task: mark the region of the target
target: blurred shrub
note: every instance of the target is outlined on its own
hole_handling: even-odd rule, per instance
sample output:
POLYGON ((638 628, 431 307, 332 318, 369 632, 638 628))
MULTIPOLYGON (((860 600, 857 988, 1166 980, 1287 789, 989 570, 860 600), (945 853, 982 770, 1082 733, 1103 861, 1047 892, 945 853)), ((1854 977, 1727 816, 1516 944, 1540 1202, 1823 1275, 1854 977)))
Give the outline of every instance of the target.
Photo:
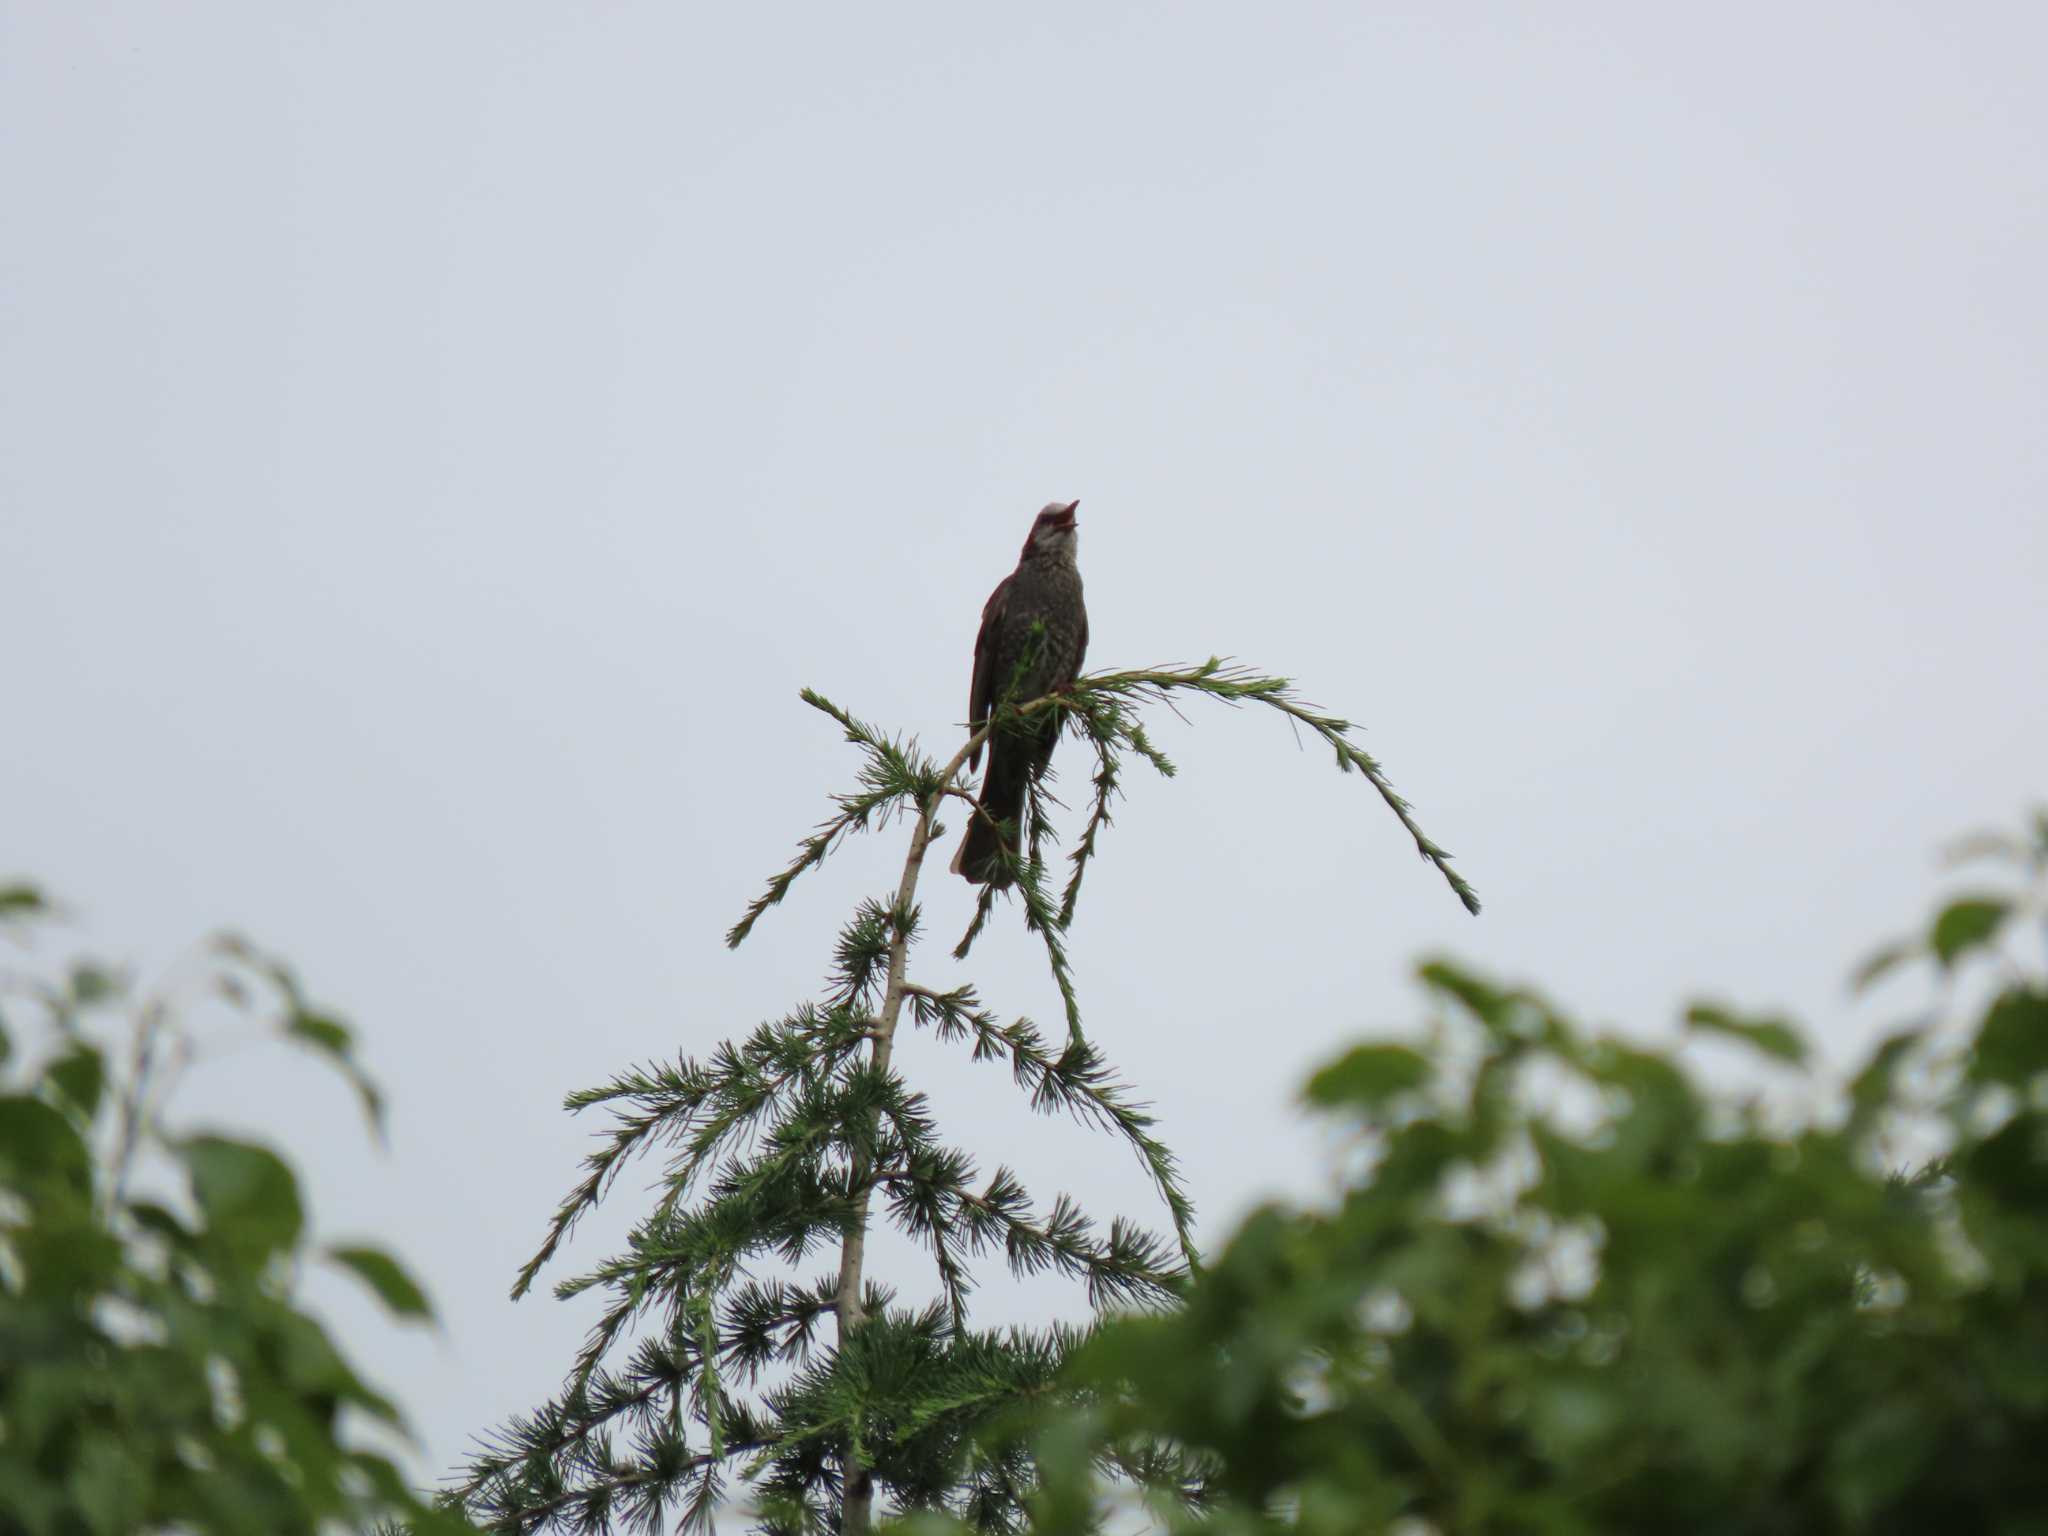
MULTIPOLYGON (((275 1151, 224 1134, 174 1134, 163 1122, 164 1103, 195 1056, 195 1018, 223 1009, 259 1031, 319 1052, 350 1078, 374 1124, 381 1112, 374 1089, 356 1067, 346 1026, 308 1006, 289 970, 235 939, 221 939, 193 958, 174 987, 139 996, 120 972, 89 962, 4 973, 0 993, 0 1533, 69 1536, 165 1531, 241 1536, 369 1528, 399 1518, 424 1534, 468 1528, 418 1500, 390 1459, 369 1447, 378 1434, 402 1430, 398 1409, 362 1381, 320 1324, 293 1303, 294 1279, 314 1259, 350 1270, 399 1318, 428 1318, 428 1302, 395 1258, 373 1247, 311 1248, 295 1173, 275 1151)), ((0 938, 22 941, 45 907, 32 887, 0 887, 0 938)))
POLYGON ((1450 963, 1421 969, 1437 1020, 1428 1048, 1361 1043, 1311 1078, 1307 1100, 1351 1136, 1340 1189, 1326 1208, 1271 1206, 1252 1214, 1191 1287, 1181 1310, 1119 1324, 1087 1353, 1079 1385, 1090 1406, 1049 1429, 1041 1529, 1078 1530, 1103 1517, 1103 1470, 1155 1463, 1183 1474, 1148 1497, 1173 1529, 1315 1533, 2048 1532, 2048 991, 2010 948, 2040 938, 2048 817, 2028 842, 1977 840, 1969 851, 2005 859, 2015 886, 1946 904, 1923 937, 1875 956, 1864 980, 1918 956, 1951 1006, 1888 1037, 1840 1092, 1806 1082, 1806 1043, 1788 1022, 1696 1006, 1688 1026, 1755 1055, 1751 1071, 1710 1071, 1714 1048, 1667 1050, 1594 1038, 1536 993, 1505 989, 1450 963), (1734 1076, 1756 1089, 1746 1100, 1707 1085, 1734 1076))

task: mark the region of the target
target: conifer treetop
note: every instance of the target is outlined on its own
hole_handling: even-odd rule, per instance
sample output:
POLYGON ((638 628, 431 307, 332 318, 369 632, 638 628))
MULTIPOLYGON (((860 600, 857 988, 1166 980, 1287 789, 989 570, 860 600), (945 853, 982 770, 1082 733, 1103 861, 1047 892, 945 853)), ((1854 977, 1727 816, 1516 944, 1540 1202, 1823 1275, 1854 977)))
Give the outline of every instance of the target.
MULTIPOLYGON (((612 1120, 513 1288, 521 1296, 637 1157, 662 1158, 656 1197, 619 1252, 554 1287, 558 1297, 597 1293, 603 1306, 558 1395, 488 1437, 450 1502, 500 1532, 702 1529, 742 1483, 763 1531, 867 1531, 881 1497, 892 1510, 943 1509, 991 1533, 1021 1529, 1036 1478, 1031 1424, 1072 1397, 1060 1370, 1096 1324, 981 1332, 969 1323, 978 1262, 999 1256, 1013 1275, 1058 1274, 1081 1286, 1095 1315, 1170 1305, 1196 1264, 1192 1206, 1152 1116, 1086 1036, 1064 941, 1130 752, 1173 773, 1142 727, 1136 706, 1187 692, 1274 708, 1331 744, 1341 769, 1364 774, 1471 911, 1478 901, 1342 721, 1300 702, 1288 683, 1213 659, 1196 668, 1095 673, 1050 696, 1016 701, 1015 679, 986 724, 943 763, 807 688, 803 701, 831 717, 861 754, 855 782, 725 937, 732 946, 851 835, 909 820, 908 848, 893 891, 861 901, 839 934, 822 996, 705 1053, 637 1067, 567 1099, 570 1110, 605 1109, 612 1120), (1095 752, 1092 801, 1064 890, 1055 898, 1045 869, 1049 795, 1033 784, 1021 852, 1002 855, 1062 997, 1066 1037, 1056 1047, 1027 1019, 1003 1020, 967 985, 936 989, 911 978, 908 958, 921 932, 918 884, 947 799, 973 800, 957 783, 974 746, 1046 710, 1070 720, 1095 752), (943 1135, 929 1102, 895 1067, 894 1040, 904 1018, 983 1061, 1003 1064, 1035 1112, 1063 1115, 1122 1139, 1139 1160, 1171 1218, 1170 1239, 1118 1219, 1102 1226, 1070 1194, 1036 1202, 1010 1166, 983 1170, 969 1149, 943 1135), (919 1304, 867 1276, 867 1239, 878 1213, 926 1254, 933 1293, 919 1304)), ((955 954, 964 958, 994 909, 988 885, 955 954)), ((1167 1451, 1146 1475, 1181 1476, 1167 1451)))

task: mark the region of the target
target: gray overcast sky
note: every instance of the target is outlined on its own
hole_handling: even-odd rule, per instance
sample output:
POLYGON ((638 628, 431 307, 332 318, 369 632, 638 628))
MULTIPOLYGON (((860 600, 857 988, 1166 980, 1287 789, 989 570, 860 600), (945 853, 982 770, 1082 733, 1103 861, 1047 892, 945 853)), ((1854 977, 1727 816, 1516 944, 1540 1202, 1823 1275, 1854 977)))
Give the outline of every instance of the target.
MULTIPOLYGON (((422 1270, 449 1321, 441 1337, 371 1328, 342 1286, 321 1293, 448 1466, 470 1433, 552 1389, 588 1311, 504 1295, 587 1143, 557 1101, 632 1061, 709 1045, 810 995, 851 902, 893 884, 898 836, 854 846, 730 956, 719 936, 855 766, 800 685, 950 749, 980 605, 1044 500, 1078 496, 1098 667, 1238 655, 1352 718, 1489 903, 1470 920, 1378 805, 1273 720, 1211 708, 1159 726, 1181 778, 1134 777, 1073 939, 1092 1032, 1157 1104, 1213 1237, 1260 1193, 1317 1188, 1315 1145, 1290 1100, 1305 1069, 1359 1029, 1413 1021, 1412 958, 1447 947, 1624 1028, 1662 1030, 1695 990, 1798 1011, 1845 1061, 1897 1010, 1845 998, 1852 961, 1927 906, 1934 848, 2041 795, 2048 752, 2048 185, 2048 9, 2032 4, 779 7, 617 3, 0 0, 0 653, 6 663, 0 862, 67 897, 100 947, 156 962, 221 923, 275 946, 359 1026, 395 1109, 392 1154, 367 1149, 346 1093, 304 1063, 237 1055, 195 1082, 187 1113, 256 1124, 300 1157, 325 1232, 383 1234, 422 1270)), ((1042 1192, 1155 1218, 1123 1153, 1017 1111, 1004 1079, 917 1038, 898 1057, 956 1130, 1042 1192)), ((1058 1001, 1014 909, 965 968, 931 945, 917 973, 1051 1023, 1058 1001)), ((936 877, 925 911, 948 944, 971 908, 964 884, 936 877)), ((597 1256, 641 1200, 633 1181, 560 1273, 597 1256)), ((990 1286, 991 1321, 1080 1300, 990 1286)))

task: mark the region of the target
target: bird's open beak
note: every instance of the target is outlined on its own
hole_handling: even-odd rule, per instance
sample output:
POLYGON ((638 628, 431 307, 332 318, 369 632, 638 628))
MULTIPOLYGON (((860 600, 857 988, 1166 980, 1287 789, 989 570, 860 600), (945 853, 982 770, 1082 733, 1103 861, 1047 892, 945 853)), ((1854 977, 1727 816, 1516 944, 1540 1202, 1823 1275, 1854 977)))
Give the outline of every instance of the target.
POLYGON ((1076 513, 1079 503, 1076 499, 1061 509, 1059 520, 1061 526, 1072 527, 1076 521, 1076 513))

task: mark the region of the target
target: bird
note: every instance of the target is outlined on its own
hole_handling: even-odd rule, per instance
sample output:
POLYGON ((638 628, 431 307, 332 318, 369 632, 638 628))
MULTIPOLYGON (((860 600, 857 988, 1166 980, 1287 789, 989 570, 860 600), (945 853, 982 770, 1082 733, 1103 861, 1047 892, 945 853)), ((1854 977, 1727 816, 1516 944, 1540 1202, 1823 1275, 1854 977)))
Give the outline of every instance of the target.
MULTIPOLYGON (((981 731, 1005 695, 1023 704, 1071 684, 1081 669, 1088 643, 1088 623, 1077 559, 1077 501, 1048 503, 1036 516, 1015 570, 998 584, 985 604, 975 645, 969 708, 970 730, 981 731), (1042 625, 1042 635, 1032 652, 1034 625, 1042 625)), ((1013 883, 1002 854, 1016 855, 1027 786, 1047 769, 1062 726, 1058 713, 1047 711, 1028 716, 1013 729, 993 730, 986 741, 990 761, 973 816, 950 869, 971 882, 1001 888, 1013 883)), ((977 744, 966 759, 970 770, 978 765, 982 745, 977 744)))

